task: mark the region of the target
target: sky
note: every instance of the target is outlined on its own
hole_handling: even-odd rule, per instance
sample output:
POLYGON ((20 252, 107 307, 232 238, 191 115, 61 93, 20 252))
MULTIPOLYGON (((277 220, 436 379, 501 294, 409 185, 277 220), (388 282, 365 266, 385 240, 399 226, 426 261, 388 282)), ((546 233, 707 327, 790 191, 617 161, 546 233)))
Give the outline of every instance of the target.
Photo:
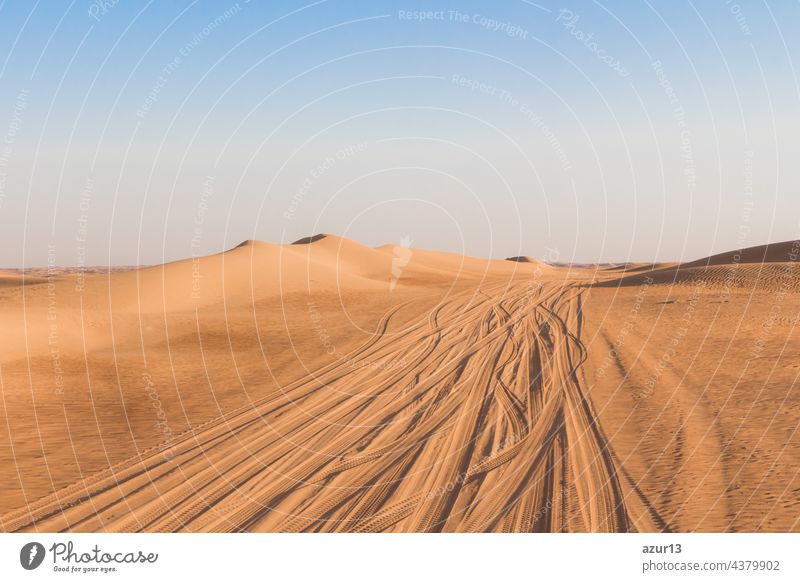
POLYGON ((567 262, 692 259, 733 249, 800 237, 800 36, 800 2, 646 0, 642 2, 419 1, 137 2, 128 0, 0 1, 0 267, 124 265, 151 264, 218 252, 249 238, 286 243, 314 233, 333 233, 373 246, 410 240, 413 246, 494 258, 525 255, 567 262))

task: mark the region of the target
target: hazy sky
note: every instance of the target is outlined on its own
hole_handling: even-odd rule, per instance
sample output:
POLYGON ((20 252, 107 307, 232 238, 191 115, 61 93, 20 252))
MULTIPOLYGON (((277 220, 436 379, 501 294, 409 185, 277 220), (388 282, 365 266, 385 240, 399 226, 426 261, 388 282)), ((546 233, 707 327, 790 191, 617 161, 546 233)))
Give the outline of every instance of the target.
POLYGON ((410 237, 416 246, 498 258, 522 254, 585 262, 695 258, 720 251, 800 236, 800 67, 800 2, 659 1, 629 2, 460 1, 176 2, 14 0, 0 3, 0 266, 148 264, 219 251, 251 237, 280 243, 318 232, 336 233, 374 246, 410 237))

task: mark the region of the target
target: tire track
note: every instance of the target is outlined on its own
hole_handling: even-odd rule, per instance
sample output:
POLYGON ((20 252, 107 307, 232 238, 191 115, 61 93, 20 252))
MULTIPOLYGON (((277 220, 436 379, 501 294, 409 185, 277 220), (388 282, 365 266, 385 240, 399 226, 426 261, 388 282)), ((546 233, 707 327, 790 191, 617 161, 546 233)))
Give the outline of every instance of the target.
POLYGON ((587 354, 581 340, 580 288, 562 284, 546 284, 536 288, 502 280, 452 295, 413 324, 389 334, 390 319, 410 304, 402 304, 385 315, 372 338, 347 357, 290 384, 281 391, 225 415, 177 437, 166 450, 150 450, 4 517, 6 528, 16 531, 627 531, 633 529, 625 501, 630 497, 584 390, 580 370, 587 354), (375 367, 370 364, 400 360, 407 365, 375 367))

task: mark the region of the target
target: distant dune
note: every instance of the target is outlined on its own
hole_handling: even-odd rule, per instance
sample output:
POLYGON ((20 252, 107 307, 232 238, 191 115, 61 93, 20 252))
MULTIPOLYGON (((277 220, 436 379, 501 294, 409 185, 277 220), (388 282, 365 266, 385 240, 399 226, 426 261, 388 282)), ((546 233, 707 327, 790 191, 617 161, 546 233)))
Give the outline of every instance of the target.
POLYGON ((329 235, 323 234, 319 234, 307 237, 299 239, 291 244, 297 245, 310 244, 326 238, 329 235))
POLYGON ((513 257, 510 257, 506 259, 506 260, 514 262, 525 263, 536 263, 540 262, 531 257, 525 256, 517 256, 513 257))
POLYGON ((622 270, 620 278, 599 283, 606 286, 640 285, 644 282, 663 283, 690 283, 694 282, 719 287, 737 287, 744 288, 758 286, 764 289, 774 289, 784 287, 797 288, 800 283, 800 241, 787 241, 718 254, 694 261, 671 265, 655 265, 641 268, 636 271, 622 270))
POLYGON ((797 240, 751 247, 740 250, 721 253, 702 259, 682 264, 681 268, 729 265, 740 263, 790 263, 800 261, 800 240, 797 240))

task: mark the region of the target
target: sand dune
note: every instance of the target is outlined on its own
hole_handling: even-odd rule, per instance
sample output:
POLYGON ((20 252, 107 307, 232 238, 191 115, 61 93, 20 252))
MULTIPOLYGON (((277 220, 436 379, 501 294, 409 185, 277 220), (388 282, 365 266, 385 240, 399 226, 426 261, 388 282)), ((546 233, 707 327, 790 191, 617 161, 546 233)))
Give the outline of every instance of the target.
POLYGON ((604 284, 610 286, 637 286, 648 280, 668 284, 701 284, 717 287, 759 288, 776 290, 785 287, 797 289, 800 284, 800 241, 787 241, 787 242, 758 246, 719 254, 689 262, 674 264, 662 264, 642 265, 635 269, 623 269, 618 273, 623 277, 612 277, 604 284))
POLYGON ((798 436, 800 360, 800 271, 792 260, 778 262, 795 242, 728 253, 664 270, 600 282, 591 287, 585 304, 587 360, 584 366, 600 425, 608 427, 609 443, 616 459, 651 501, 665 527, 673 531, 795 531, 799 530, 800 478, 795 468, 800 458, 800 440, 798 436), (766 256, 772 263, 749 262, 766 256))
POLYGON ((540 262, 535 259, 527 256, 513 256, 515 257, 510 257, 505 260, 515 262, 522 263, 531 263, 536 264, 540 262))
POLYGON ((220 254, 124 272, 41 275, 22 284, 10 274, 0 290, 2 408, 6 420, 0 462, 10 478, 0 485, 1 529, 14 531, 796 531, 800 491, 797 377, 798 278, 790 243, 741 251, 735 285, 719 278, 732 256, 722 255, 683 265, 629 264, 559 268, 522 257, 491 261, 393 244, 374 249, 334 235, 316 235, 286 246, 250 240, 220 254))
POLYGON ((786 263, 797 262, 800 257, 800 241, 787 241, 779 243, 751 247, 739 250, 721 253, 699 260, 683 264, 683 268, 699 266, 712 266, 729 265, 739 263, 786 263))

